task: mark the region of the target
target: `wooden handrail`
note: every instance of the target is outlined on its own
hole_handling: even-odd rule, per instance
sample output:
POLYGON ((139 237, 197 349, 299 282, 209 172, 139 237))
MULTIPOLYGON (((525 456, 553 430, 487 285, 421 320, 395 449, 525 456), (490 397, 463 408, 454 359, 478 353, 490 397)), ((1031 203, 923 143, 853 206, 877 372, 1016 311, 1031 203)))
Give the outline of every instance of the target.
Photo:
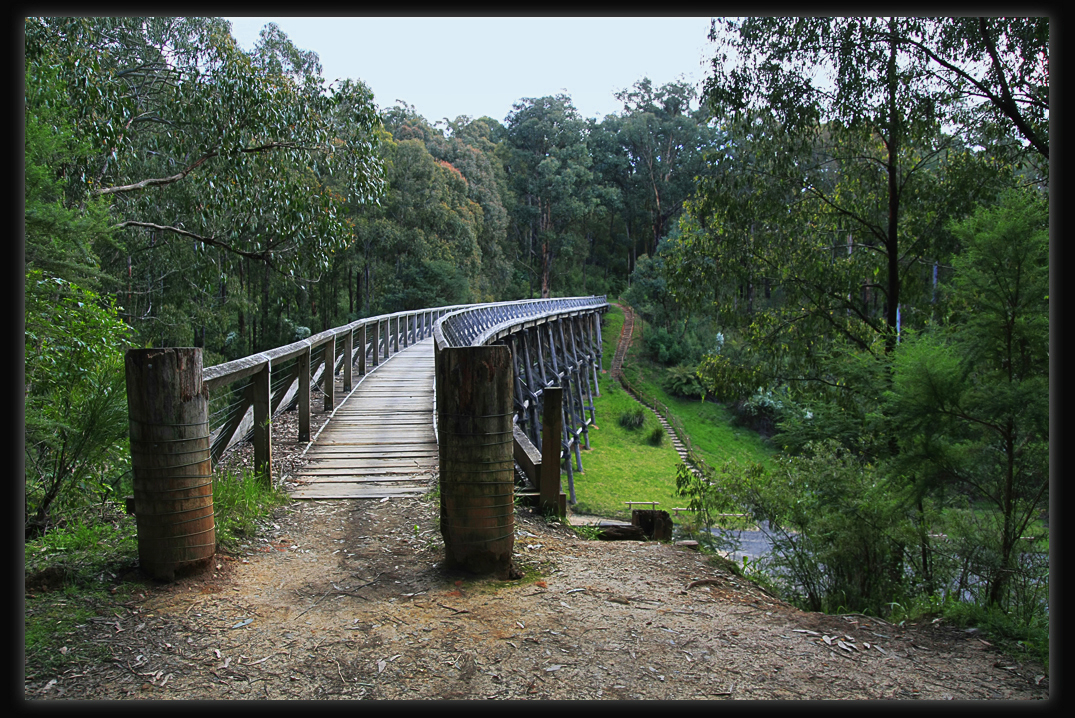
POLYGON ((347 332, 352 332, 364 325, 376 324, 381 321, 439 311, 444 313, 482 306, 481 304, 467 304, 398 312, 360 319, 343 326, 327 330, 287 345, 209 367, 203 370, 203 381, 207 384, 210 391, 261 371, 267 364, 278 363, 315 349, 347 332))

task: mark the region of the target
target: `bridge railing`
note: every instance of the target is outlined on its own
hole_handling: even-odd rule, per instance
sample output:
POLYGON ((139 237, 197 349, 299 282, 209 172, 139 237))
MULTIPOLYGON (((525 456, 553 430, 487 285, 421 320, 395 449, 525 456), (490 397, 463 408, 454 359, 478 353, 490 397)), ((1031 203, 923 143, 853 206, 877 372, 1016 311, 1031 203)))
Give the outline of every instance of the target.
POLYGON ((255 470, 271 480, 272 438, 271 417, 297 405, 299 412, 298 441, 309 441, 311 390, 323 393, 326 412, 335 405, 335 378, 342 374, 344 391, 350 391, 357 378, 370 372, 399 350, 431 336, 435 322, 446 314, 483 305, 467 304, 391 313, 361 319, 283 346, 203 369, 203 380, 212 400, 232 399, 215 412, 210 427, 211 456, 214 462, 230 447, 247 437, 253 440, 255 470), (224 396, 224 389, 230 389, 230 397, 224 396))
POLYGON ((521 324, 531 321, 571 315, 586 311, 607 309, 609 305, 605 296, 526 300, 476 305, 457 309, 445 314, 435 323, 434 336, 440 348, 484 345, 494 342, 521 324))
MULTIPOLYGON (((514 378, 514 447, 516 459, 537 485, 541 483, 542 464, 550 464, 554 454, 567 461, 570 501, 575 502, 571 455, 575 457, 575 469, 582 471, 580 447, 589 448, 588 428, 594 424, 593 396, 597 393, 601 356, 600 325, 597 316, 610 308, 605 296, 592 296, 500 303, 462 309, 443 315, 435 324, 433 332, 438 353, 447 348, 472 347, 506 344, 512 349, 514 378), (545 394, 557 392, 555 417, 545 416, 545 394), (550 434, 544 425, 549 420, 555 421, 556 427, 550 434), (559 446, 543 447, 550 435, 559 446)), ((560 461, 556 461, 556 482, 558 486, 560 461)))

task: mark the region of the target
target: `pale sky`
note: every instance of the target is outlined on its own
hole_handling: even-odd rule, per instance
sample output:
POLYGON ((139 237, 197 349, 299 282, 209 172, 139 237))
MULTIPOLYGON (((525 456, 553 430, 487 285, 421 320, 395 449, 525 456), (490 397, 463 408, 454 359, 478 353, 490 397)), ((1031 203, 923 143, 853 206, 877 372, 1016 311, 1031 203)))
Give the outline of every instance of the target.
POLYGON ((298 48, 318 52, 326 81, 347 78, 363 80, 373 91, 378 108, 392 107, 398 99, 406 102, 431 123, 461 115, 489 116, 503 122, 517 100, 566 92, 582 116, 600 118, 623 109, 613 94, 648 76, 655 86, 683 79, 699 88, 706 75, 714 49, 708 44, 709 17, 624 18, 620 17, 516 18, 455 17, 433 18, 228 17, 234 37, 245 50, 252 49, 264 24, 274 21, 298 48))

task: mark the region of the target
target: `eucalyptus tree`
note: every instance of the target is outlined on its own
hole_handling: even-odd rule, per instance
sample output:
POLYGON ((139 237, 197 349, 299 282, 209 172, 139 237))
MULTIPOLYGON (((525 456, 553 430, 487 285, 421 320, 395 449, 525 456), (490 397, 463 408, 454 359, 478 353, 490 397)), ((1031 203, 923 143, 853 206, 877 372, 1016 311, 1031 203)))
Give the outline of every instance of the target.
POLYGON ((561 94, 539 98, 525 98, 514 104, 506 122, 510 151, 506 169, 517 197, 514 222, 521 240, 522 251, 532 279, 537 276, 542 297, 549 297, 552 290, 553 265, 559 260, 578 261, 583 259, 584 247, 574 224, 590 211, 594 199, 590 192, 593 177, 586 139, 586 124, 573 105, 569 96, 561 94))
POLYGON ((128 430, 121 355, 129 339, 129 328, 117 316, 118 306, 100 293, 108 278, 99 269, 98 253, 111 242, 108 198, 89 199, 80 170, 95 154, 94 144, 74 131, 78 111, 68 100, 66 89, 54 67, 26 68, 24 111, 24 178, 23 355, 24 517, 27 537, 48 529, 58 509, 72 514, 107 496, 123 476, 128 462, 125 441, 128 430))
POLYGON ((767 355, 762 364, 770 380, 847 387, 824 356, 844 343, 853 352, 889 354, 897 344, 901 322, 928 320, 935 266, 944 267, 958 245, 946 228, 946 221, 967 212, 975 201, 990 200, 1008 169, 972 147, 947 126, 958 117, 958 98, 905 43, 918 21, 897 18, 810 18, 751 18, 714 24, 712 35, 720 47, 704 90, 715 116, 726 118, 730 140, 704 177, 685 230, 680 262, 669 262, 681 271, 680 288, 700 270, 711 270, 710 280, 731 285, 716 296, 725 317, 740 316, 752 342, 767 355), (755 304, 755 285, 764 286, 768 301, 755 304), (691 265, 691 257, 700 252, 711 260, 691 265))
POLYGON ((481 230, 478 237, 481 254, 480 275, 475 296, 485 301, 507 298, 501 295, 510 282, 512 253, 508 238, 509 215, 505 204, 510 201, 507 196, 510 191, 501 155, 497 150, 506 133, 506 128, 494 119, 487 117, 475 119, 462 115, 453 121, 446 121, 446 131, 435 135, 427 143, 427 148, 434 157, 459 171, 465 181, 467 196, 481 207, 482 215, 481 230))
MULTIPOLYGON (((1048 176, 1050 87, 1049 76, 1050 18, 1045 16, 1001 17, 968 17, 918 18, 910 20, 896 41, 912 56, 923 63, 927 72, 957 98, 956 116, 960 123, 973 128, 995 153, 1004 152, 1014 159, 1028 152, 1033 162, 1048 176)), ((876 35, 872 41, 885 41, 876 35)))
MULTIPOLYGON (((260 263, 286 276, 315 276, 329 266, 329 257, 349 244, 351 238, 338 213, 345 199, 372 201, 383 190, 382 170, 373 144, 378 120, 369 89, 359 81, 325 87, 315 53, 298 50, 276 26, 267 26, 252 53, 242 51, 231 36, 227 21, 216 18, 29 18, 26 23, 28 61, 56 68, 67 84, 70 100, 79 110, 75 131, 93 140, 100 152, 81 169, 91 196, 112 198, 116 230, 124 230, 127 265, 152 257, 160 245, 177 241, 187 243, 205 263, 214 262, 226 273, 242 270, 242 259, 260 263), (338 191, 326 191, 328 179, 336 179, 338 191)), ((136 266, 124 273, 137 278, 136 266)), ((127 268, 113 265, 116 274, 127 268)))
POLYGON ((715 134, 708 124, 708 112, 704 107, 692 109, 691 104, 697 100, 697 90, 682 80, 655 87, 649 78, 644 78, 629 88, 617 93, 616 97, 623 103, 623 117, 617 136, 623 148, 628 166, 632 175, 634 200, 647 209, 650 219, 649 239, 644 242, 644 253, 652 255, 661 239, 666 236, 668 226, 680 212, 684 201, 693 191, 695 178, 702 168, 704 154, 711 144, 715 134))
POLYGON ((483 206, 470 196, 468 179, 453 164, 430 153, 426 140, 440 133, 416 114, 402 123, 390 118, 386 123, 400 139, 386 137, 381 140, 382 155, 387 167, 388 190, 380 205, 357 207, 353 217, 356 241, 353 253, 361 268, 363 288, 362 314, 467 302, 482 295, 483 249, 481 245, 485 221, 483 206))
POLYGON ((600 121, 593 119, 588 121, 587 139, 592 161, 593 185, 598 194, 601 206, 605 208, 608 226, 604 233, 605 243, 592 248, 591 257, 605 267, 606 274, 611 270, 617 270, 618 277, 625 286, 633 269, 637 254, 636 243, 638 231, 633 232, 636 240, 632 240, 632 228, 639 222, 645 221, 643 214, 632 199, 637 185, 631 164, 620 135, 624 122, 623 117, 617 114, 610 114, 600 121))

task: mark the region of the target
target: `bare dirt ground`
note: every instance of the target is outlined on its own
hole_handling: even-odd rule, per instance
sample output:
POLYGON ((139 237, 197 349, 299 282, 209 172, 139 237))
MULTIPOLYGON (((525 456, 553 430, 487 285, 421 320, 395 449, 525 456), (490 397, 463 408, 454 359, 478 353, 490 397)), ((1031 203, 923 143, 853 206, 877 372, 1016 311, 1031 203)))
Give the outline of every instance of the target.
POLYGON ((237 556, 218 555, 207 572, 165 584, 147 582, 133 601, 115 606, 112 615, 86 624, 81 640, 107 644, 113 659, 25 683, 27 699, 694 699, 966 699, 999 700, 1048 698, 1048 683, 1040 668, 1004 657, 973 633, 932 625, 897 627, 875 618, 806 613, 777 600, 698 553, 664 543, 585 541, 570 529, 519 508, 515 526, 515 559, 527 575, 518 581, 498 581, 443 570, 436 497, 386 500, 302 502, 283 508, 237 556))

